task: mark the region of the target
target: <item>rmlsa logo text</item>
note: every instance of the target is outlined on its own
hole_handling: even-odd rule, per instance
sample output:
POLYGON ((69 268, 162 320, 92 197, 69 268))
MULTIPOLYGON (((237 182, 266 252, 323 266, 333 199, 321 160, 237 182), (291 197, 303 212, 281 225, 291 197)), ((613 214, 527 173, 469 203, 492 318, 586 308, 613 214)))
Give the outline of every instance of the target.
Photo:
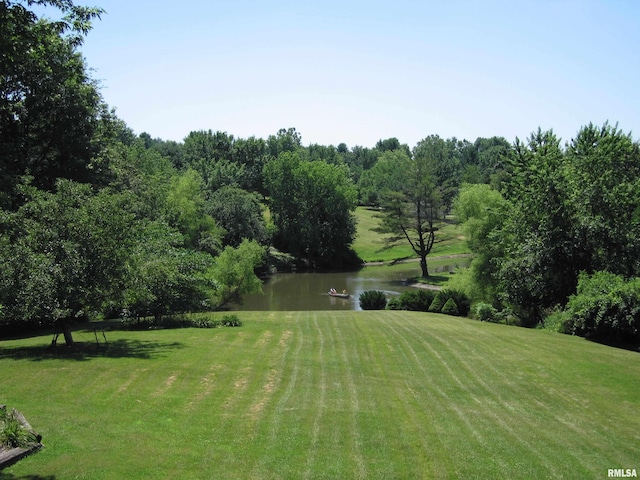
POLYGON ((611 478, 637 478, 637 474, 636 469, 608 469, 608 477, 611 478))

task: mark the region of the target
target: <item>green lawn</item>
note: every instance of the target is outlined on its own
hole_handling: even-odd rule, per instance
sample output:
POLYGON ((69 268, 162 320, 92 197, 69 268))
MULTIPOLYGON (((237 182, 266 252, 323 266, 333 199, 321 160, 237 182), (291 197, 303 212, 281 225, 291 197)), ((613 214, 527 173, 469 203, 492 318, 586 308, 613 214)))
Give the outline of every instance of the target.
MULTIPOLYGON (((606 478, 608 468, 640 468, 640 354, 587 342, 576 337, 417 312, 328 311, 324 312, 237 312, 245 324, 242 328, 162 330, 142 332, 108 331, 109 348, 97 349, 87 342, 85 353, 68 354, 60 347, 53 353, 46 349, 50 336, 0 342, 1 402, 20 409, 43 437, 44 450, 3 471, 7 479, 200 479, 223 478, 290 479, 495 478, 606 478)), ((78 331, 76 340, 91 342, 94 334, 78 331)))
MULTIPOLYGON (((374 230, 379 227, 380 222, 377 211, 366 207, 358 207, 355 211, 357 223, 357 235, 352 247, 364 262, 384 262, 417 257, 406 240, 400 241, 390 246, 384 241, 388 236, 382 235, 374 230)), ((443 222, 436 234, 436 241, 429 256, 445 256, 470 253, 470 251, 462 237, 462 232, 456 224, 443 222)))

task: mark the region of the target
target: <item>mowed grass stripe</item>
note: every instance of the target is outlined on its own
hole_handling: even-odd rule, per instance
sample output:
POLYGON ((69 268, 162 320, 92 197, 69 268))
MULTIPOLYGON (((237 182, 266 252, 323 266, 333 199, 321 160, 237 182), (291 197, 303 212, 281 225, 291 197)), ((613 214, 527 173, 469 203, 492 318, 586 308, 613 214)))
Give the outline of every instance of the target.
MULTIPOLYGON (((432 331, 422 338, 419 345, 432 352, 445 369, 445 374, 440 378, 445 378, 450 382, 446 394, 451 405, 459 416, 467 419, 466 424, 478 442, 483 443, 494 441, 502 442, 509 460, 523 458, 523 452, 533 453, 538 463, 547 471, 545 477, 551 477, 553 468, 549 466, 548 455, 542 452, 535 446, 528 442, 525 433, 536 426, 525 424, 522 416, 506 410, 506 406, 495 393, 499 389, 488 387, 487 382, 496 383, 486 370, 477 370, 477 365, 471 369, 464 359, 465 355, 460 355, 449 346, 449 340, 439 336, 432 331), (491 434, 487 435, 493 429, 491 434)), ((499 457, 501 470, 509 465, 504 457, 499 457)), ((528 466, 521 464, 517 467, 524 472, 528 466)), ((533 468, 531 472, 539 471, 539 468, 533 468)))
POLYGON ((305 345, 305 338, 300 317, 291 322, 290 329, 286 330, 282 337, 281 342, 286 338, 286 342, 281 345, 285 349, 279 367, 282 372, 283 381, 278 392, 275 392, 274 407, 269 418, 265 420, 265 436, 264 443, 265 447, 260 456, 252 467, 251 478, 282 478, 287 476, 287 464, 282 459, 288 448, 292 452, 297 451, 291 447, 292 438, 300 438, 297 434, 298 422, 292 422, 293 412, 297 407, 293 398, 300 385, 301 364, 298 360, 305 345))
POLYGON ((363 360, 361 348, 365 347, 365 359, 367 342, 354 322, 345 322, 343 316, 339 314, 330 318, 328 325, 334 350, 330 373, 330 389, 333 399, 333 408, 338 414, 334 415, 335 425, 332 425, 332 441, 336 448, 344 452, 340 457, 340 463, 336 469, 336 474, 341 470, 347 473, 348 478, 360 479, 369 478, 364 451, 368 432, 363 430, 359 422, 361 418, 361 395, 365 387, 356 377, 356 373, 364 370, 366 360, 363 360))
MULTIPOLYGON (((546 438, 546 444, 552 453, 547 456, 559 455, 571 466, 571 456, 576 460, 573 464, 576 471, 580 471, 579 465, 591 465, 593 470, 606 458, 615 464, 617 455, 610 456, 616 449, 606 448, 617 435, 621 428, 626 428, 629 423, 622 418, 613 418, 609 413, 615 410, 605 407, 612 399, 607 393, 597 401, 603 408, 591 409, 588 404, 599 397, 595 394, 605 378, 599 378, 589 387, 585 388, 594 378, 589 376, 587 371, 581 371, 579 364, 587 360, 593 367, 593 357, 597 358, 598 353, 624 354, 629 352, 616 351, 600 345, 588 344, 592 352, 588 354, 583 347, 584 340, 554 335, 541 331, 533 331, 528 338, 535 341, 530 342, 531 354, 538 357, 536 362, 531 362, 529 356, 523 355, 511 363, 512 369, 498 369, 489 362, 490 355, 477 355, 471 364, 467 363, 469 369, 482 365, 481 371, 491 371, 500 378, 506 398, 520 399, 520 409, 511 407, 518 415, 505 418, 518 418, 530 426, 529 433, 535 432, 535 441, 546 438), (520 379, 518 385, 508 381, 507 377, 510 371, 520 379), (596 424, 607 428, 591 435, 596 424), (594 451, 608 452, 605 457, 593 456, 594 451), (601 416, 606 417, 594 422, 594 417, 601 416), (593 426, 584 429, 590 422, 593 426), (559 436, 557 431, 562 431, 563 435, 559 436), (525 377, 522 371, 529 372, 525 377), (528 406, 522 409, 522 403, 528 406), (623 423, 611 429, 617 423, 623 423)), ((462 355, 463 345, 459 336, 451 341, 452 349, 463 361, 471 355, 462 355)), ((613 370, 610 366, 607 375, 614 374, 616 370, 625 370, 629 365, 619 364, 613 370)), ((487 336, 485 344, 495 343, 487 336)), ((621 449, 626 449, 630 445, 620 444, 621 449)))
MULTIPOLYGON (((393 322, 384 322, 383 326, 393 332, 392 343, 401 347, 400 351, 407 365, 403 377, 418 400, 406 414, 413 422, 408 428, 420 428, 424 445, 423 451, 428 452, 434 473, 433 478, 437 478, 441 473, 451 471, 454 465, 470 467, 478 476, 490 478, 505 467, 492 456, 488 447, 489 441, 473 422, 471 416, 456 403, 454 396, 458 395, 458 391, 451 388, 449 375, 451 371, 439 355, 430 348, 425 349, 420 343, 420 339, 425 336, 423 318, 417 314, 404 315, 396 312, 393 322), (486 460, 479 465, 471 455, 472 452, 486 460), (437 445, 428 444, 433 439, 437 439, 437 445), (412 328, 405 328, 408 318, 412 328), (416 319, 420 322, 416 331, 416 319), (425 425, 429 426, 429 430, 424 429, 425 425)), ((459 466, 455 471, 456 476, 462 476, 465 472, 459 466)))
POLYGON ((14 478, 36 475, 60 478, 373 478, 597 478, 606 476, 607 468, 635 468, 640 454, 640 356, 560 335, 415 312, 241 312, 244 327, 238 329, 108 332, 111 349, 75 359, 43 351, 50 337, 0 342, 0 402, 20 408, 44 437, 46 449, 7 470, 14 478))
MULTIPOLYGON (((461 341, 459 336, 444 336, 433 333, 434 347, 443 354, 456 360, 456 369, 466 374, 467 384, 472 385, 475 381, 482 397, 481 404, 484 408, 476 413, 483 414, 485 423, 499 425, 527 449, 535 453, 540 461, 553 471, 555 463, 561 460, 576 472, 580 472, 581 465, 592 462, 592 445, 583 439, 583 432, 578 431, 573 423, 558 417, 557 412, 559 407, 563 410, 571 411, 578 406, 573 402, 563 405, 564 396, 557 396, 548 388, 540 388, 536 385, 517 385, 510 378, 519 375, 516 365, 511 375, 507 375, 508 371, 496 368, 489 355, 482 351, 482 343, 461 341), (558 442, 557 429, 570 430, 581 442, 568 445, 558 442), (541 435, 544 439, 544 452, 525 439, 532 435, 539 441, 541 435), (521 397, 525 388, 531 389, 525 402, 521 397)), ((484 343, 496 344, 490 338, 477 339, 484 343)))
POLYGON ((395 478, 444 478, 450 467, 442 436, 433 420, 433 411, 449 408, 447 404, 441 404, 423 374, 424 362, 412 347, 407 337, 399 332, 395 325, 399 317, 398 313, 393 313, 383 323, 376 318, 367 319, 375 328, 379 344, 375 351, 376 368, 371 375, 382 379, 389 389, 380 408, 389 415, 380 418, 379 427, 382 437, 389 431, 388 426, 394 425, 392 438, 395 445, 394 456, 387 454, 388 465, 386 469, 395 478))
MULTIPOLYGON (((521 437, 503 417, 506 411, 494 394, 494 390, 486 387, 486 383, 483 379, 484 372, 479 372, 467 369, 464 361, 449 348, 448 342, 441 339, 433 332, 428 332, 424 337, 415 337, 419 342, 419 346, 431 352, 444 369, 444 373, 438 377, 447 379, 447 385, 438 389, 438 392, 446 398, 449 405, 464 422, 476 441, 480 444, 484 444, 490 441, 502 441, 509 458, 518 458, 522 450, 530 450, 544 462, 544 456, 538 452, 521 437), (493 435, 487 435, 487 429, 491 426, 498 429, 493 435)), ((503 458, 499 457, 500 469, 504 468, 508 465, 503 458)))
POLYGON ((360 404, 359 393, 354 376, 354 371, 361 371, 363 361, 358 346, 368 343, 362 337, 359 330, 355 330, 355 335, 350 337, 352 341, 349 346, 345 340, 343 322, 334 317, 332 323, 335 334, 337 348, 339 349, 340 359, 344 366, 342 378, 339 385, 347 395, 346 409, 349 415, 348 423, 349 427, 349 462, 353 467, 352 479, 368 479, 366 464, 363 454, 363 441, 358 421, 360 410, 360 404))
POLYGON ((313 403, 313 409, 315 413, 313 420, 310 443, 308 450, 307 459, 303 478, 309 478, 312 476, 318 455, 322 456, 322 452, 319 452, 320 434, 321 424, 327 408, 326 401, 326 392, 327 388, 326 379, 326 365, 327 361, 325 357, 325 335, 322 328, 319 327, 317 316, 315 312, 311 313, 313 326, 317 341, 317 357, 314 359, 317 364, 317 368, 314 368, 310 371, 318 371, 318 377, 314 384, 310 385, 316 392, 315 397, 317 401, 313 403))
MULTIPOLYGON (((448 336, 431 331, 427 334, 428 342, 423 342, 425 347, 434 348, 442 359, 451 365, 445 378, 452 378, 458 385, 463 396, 466 390, 473 403, 478 404, 476 391, 482 393, 482 408, 465 408, 475 422, 484 424, 483 431, 498 427, 503 431, 496 431, 491 437, 499 442, 508 437, 510 445, 520 445, 519 451, 513 452, 510 456, 518 461, 518 470, 529 469, 534 472, 543 467, 552 477, 557 470, 557 464, 562 463, 566 469, 582 475, 595 471, 597 465, 615 462, 610 456, 593 457, 593 436, 583 436, 576 428, 565 428, 572 423, 565 420, 560 424, 556 421, 558 409, 563 410, 565 414, 588 419, 590 414, 582 409, 575 411, 575 404, 567 405, 564 409, 562 402, 564 395, 557 396, 553 393, 563 386, 552 378, 544 383, 532 382, 531 375, 527 376, 527 382, 521 383, 515 391, 508 392, 502 387, 510 383, 504 381, 505 373, 511 371, 514 376, 521 376, 518 370, 524 367, 515 362, 510 370, 501 369, 496 377, 486 362, 490 356, 485 354, 479 355, 472 361, 475 351, 482 350, 482 343, 474 344, 461 341, 461 335, 448 336), (530 465, 525 464, 523 459, 531 457, 531 453, 536 457, 530 465), (502 390, 502 395, 493 395, 498 390, 502 390), (451 371, 460 372, 452 375, 451 371)), ((537 366, 532 369, 537 375, 532 378, 549 377, 550 373, 537 366)), ((487 344, 500 345, 495 339, 485 338, 487 344)), ((546 332, 530 332, 535 337, 546 332)))

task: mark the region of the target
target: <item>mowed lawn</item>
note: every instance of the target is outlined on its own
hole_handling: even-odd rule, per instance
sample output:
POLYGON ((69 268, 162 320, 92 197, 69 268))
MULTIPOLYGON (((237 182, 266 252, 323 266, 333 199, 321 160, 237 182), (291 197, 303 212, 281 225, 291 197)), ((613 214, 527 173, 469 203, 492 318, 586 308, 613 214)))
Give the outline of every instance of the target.
POLYGON ((330 311, 322 312, 240 312, 242 328, 159 330, 143 332, 107 331, 108 348, 95 349, 93 333, 78 332, 75 339, 86 342, 85 353, 68 354, 46 350, 50 336, 0 342, 0 402, 20 409, 43 437, 44 450, 1 472, 7 479, 210 479, 214 478, 301 479, 485 478, 489 479, 606 478, 609 468, 640 468, 640 354, 595 344, 576 337, 424 313, 389 311, 330 311))

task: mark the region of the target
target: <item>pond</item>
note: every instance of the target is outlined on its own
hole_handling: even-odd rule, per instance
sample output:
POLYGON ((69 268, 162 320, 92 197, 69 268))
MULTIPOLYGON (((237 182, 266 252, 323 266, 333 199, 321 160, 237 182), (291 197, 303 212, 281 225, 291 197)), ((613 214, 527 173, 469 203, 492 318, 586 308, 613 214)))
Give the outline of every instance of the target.
MULTIPOLYGON (((234 310, 257 311, 301 311, 334 309, 343 310, 360 310, 358 296, 366 290, 380 290, 385 292, 388 298, 399 295, 406 290, 416 288, 407 283, 407 279, 421 275, 418 263, 412 262, 391 266, 368 266, 356 271, 340 272, 327 272, 277 273, 268 278, 262 285, 263 294, 244 295, 243 304, 234 306, 234 310), (329 296, 328 291, 333 287, 339 292, 345 291, 352 296, 346 299, 329 296)), ((456 268, 468 266, 469 259, 462 258, 429 268, 431 272, 447 274, 456 268)))

